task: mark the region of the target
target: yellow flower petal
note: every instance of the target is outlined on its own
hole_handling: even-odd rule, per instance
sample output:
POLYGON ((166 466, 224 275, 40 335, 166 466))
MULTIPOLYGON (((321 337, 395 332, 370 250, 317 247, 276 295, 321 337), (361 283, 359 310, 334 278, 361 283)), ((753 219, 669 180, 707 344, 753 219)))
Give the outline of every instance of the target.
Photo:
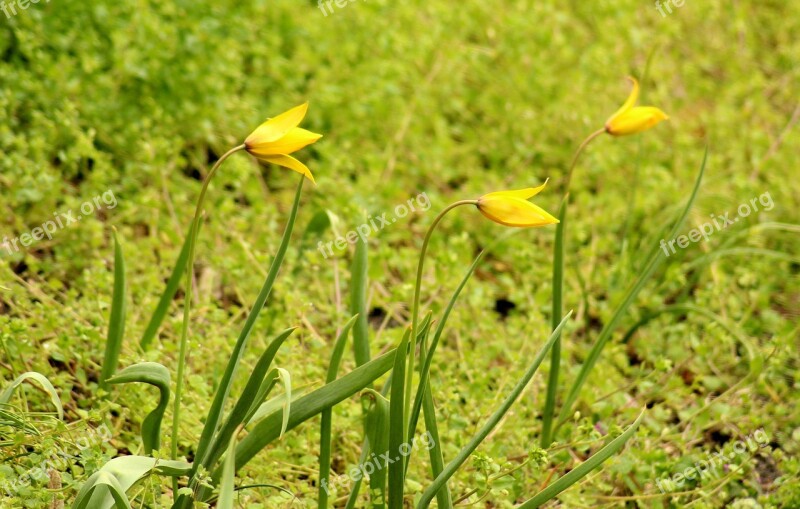
POLYGON ((539 207, 524 199, 514 196, 497 193, 490 193, 478 199, 477 207, 485 217, 501 225, 512 227, 538 227, 558 223, 557 219, 539 207))
POLYGON ((285 167, 297 172, 305 176, 314 183, 315 183, 314 177, 306 165, 294 158, 288 155, 268 155, 264 156, 256 156, 259 160, 285 167))
POLYGON ((245 145, 248 150, 256 147, 261 144, 273 142, 283 137, 292 129, 298 126, 305 116, 308 108, 308 103, 306 102, 262 123, 258 128, 249 135, 245 141, 245 145))
POLYGON ((608 119, 605 125, 605 129, 610 135, 619 136, 634 134, 647 130, 664 120, 668 119, 668 116, 661 110, 655 107, 635 107, 639 97, 640 86, 636 79, 629 77, 633 87, 631 93, 626 101, 620 109, 608 119))
POLYGON ((273 142, 259 144, 248 150, 248 152, 257 157, 272 155, 290 154, 299 150, 319 140, 323 136, 298 127, 291 129, 281 138, 273 142))
POLYGON ((528 188, 517 190, 506 191, 502 191, 489 193, 483 197, 485 198, 495 196, 504 196, 515 197, 521 199, 526 200, 535 196, 541 192, 546 186, 549 180, 549 179, 544 182, 546 183, 534 188, 528 188))
POLYGON ((631 92, 628 98, 621 108, 616 112, 608 119, 607 124, 611 122, 616 118, 629 110, 634 107, 638 100, 640 92, 640 87, 638 81, 632 77, 626 78, 632 83, 633 87, 631 92))
POLYGON ((655 107, 636 107, 631 109, 607 123, 606 130, 610 135, 619 136, 634 134, 647 130, 653 127, 657 124, 669 118, 663 111, 655 107))

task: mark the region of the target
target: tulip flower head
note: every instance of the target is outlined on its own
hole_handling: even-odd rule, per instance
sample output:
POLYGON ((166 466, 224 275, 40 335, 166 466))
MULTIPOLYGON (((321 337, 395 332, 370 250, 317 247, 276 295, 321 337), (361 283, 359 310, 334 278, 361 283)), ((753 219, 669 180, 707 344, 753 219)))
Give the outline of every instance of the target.
POLYGON ((542 191, 548 182, 534 188, 529 188, 518 190, 494 192, 484 195, 477 200, 476 205, 480 212, 489 219, 504 226, 525 228, 532 227, 539 227, 559 223, 558 219, 528 200, 542 191))
POLYGON ((632 82, 633 88, 629 97, 622 107, 613 115, 608 119, 605 125, 605 131, 614 136, 621 136, 635 134, 650 129, 660 122, 669 118, 663 111, 658 108, 650 106, 645 107, 639 106, 635 106, 639 97, 639 82, 630 76, 628 79, 632 82))
POLYGON ((304 103, 262 123, 259 127, 248 136, 244 144, 245 150, 259 160, 288 168, 304 175, 314 183, 314 177, 306 165, 289 155, 319 140, 323 136, 298 127, 305 116, 308 108, 308 103, 304 103))

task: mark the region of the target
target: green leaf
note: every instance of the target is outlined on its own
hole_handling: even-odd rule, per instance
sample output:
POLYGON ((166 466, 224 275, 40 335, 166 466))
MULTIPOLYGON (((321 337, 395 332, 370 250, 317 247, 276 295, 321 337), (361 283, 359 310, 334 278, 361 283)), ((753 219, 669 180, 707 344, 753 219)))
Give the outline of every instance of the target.
POLYGON ((143 350, 147 350, 158 332, 178 289, 187 265, 189 253, 189 235, 187 235, 175 265, 163 292, 140 341, 140 345, 143 350))
MULTIPOLYGON (((389 371, 394 361, 396 351, 392 350, 362 366, 335 381, 324 386, 301 398, 292 404, 287 430, 291 430, 327 409, 332 407, 362 390, 379 377, 389 371)), ((237 471, 250 461, 255 455, 279 437, 282 419, 282 412, 276 411, 266 417, 255 425, 251 430, 238 444, 236 450, 236 467, 237 471)), ((199 490, 198 500, 205 500, 207 496, 206 490, 199 490)), ((214 474, 214 479, 220 479, 221 472, 217 470, 214 474)))
MULTIPOLYGON (((404 386, 406 363, 409 347, 410 327, 406 329, 396 352, 392 374, 393 383, 391 389, 389 427, 389 450, 398 451, 406 439, 406 421, 404 412, 405 406, 404 396, 405 390, 404 386)), ((404 475, 404 461, 397 461, 390 464, 388 468, 388 509, 403 509, 404 475)))
POLYGON ((279 438, 282 438, 286 432, 288 425, 288 421, 291 409, 292 396, 291 377, 290 373, 286 370, 282 368, 277 368, 278 373, 284 387, 284 400, 281 406, 282 408, 282 414, 281 429, 279 438))
MULTIPOLYGON (((247 342, 258 317, 266 303, 279 272, 286 254, 296 220, 304 178, 301 178, 297 188, 290 215, 280 244, 265 281, 242 330, 238 338, 214 397, 199 443, 197 453, 197 458, 205 458, 206 448, 211 442, 211 438, 217 431, 222 415, 222 411, 233 384, 233 380, 244 353, 247 342)), ((202 464, 207 465, 205 459, 202 464)))
POLYGON ((445 468, 442 472, 423 493, 417 506, 418 509, 428 507, 438 491, 443 488, 447 482, 494 429, 517 400, 536 372, 550 349, 555 342, 572 313, 571 310, 562 320, 558 326, 552 333, 549 339, 543 346, 526 372, 500 406, 483 426, 461 450, 458 454, 445 468))
POLYGON ((162 460, 143 456, 123 456, 111 460, 85 482, 78 494, 73 505, 73 509, 110 509, 114 507, 120 507, 130 508, 129 502, 125 494, 132 486, 148 475, 153 474, 174 477, 186 476, 191 471, 191 464, 181 461, 162 460))
POLYGON ((170 397, 170 374, 167 368, 160 364, 152 362, 145 362, 130 366, 122 370, 115 376, 107 380, 107 384, 145 383, 157 387, 160 392, 160 398, 157 407, 143 420, 141 434, 145 453, 149 455, 152 451, 160 449, 161 425, 170 397))
POLYGON ((351 315, 359 315, 353 330, 353 344, 355 356, 356 366, 361 366, 370 360, 369 329, 366 305, 368 288, 368 245, 364 238, 360 237, 355 246, 355 253, 352 264, 351 271, 350 311, 351 315))
POLYGON ((368 462, 378 462, 377 466, 373 463, 372 471, 369 475, 370 487, 370 507, 380 509, 385 508, 386 498, 386 490, 387 472, 380 457, 389 451, 388 435, 389 407, 389 401, 379 393, 373 390, 367 390, 362 397, 369 400, 369 408, 365 414, 364 427, 369 447, 375 454, 369 457, 368 462))
MULTIPOLYGON (((326 488, 330 478, 331 458, 332 409, 322 410, 320 429, 319 481, 318 500, 318 508, 325 509, 328 507, 328 490, 326 488)), ((330 383, 336 380, 341 363, 348 334, 360 315, 355 315, 343 326, 335 342, 327 374, 326 383, 330 383)))
MULTIPOLYGON (((589 375, 599 359, 603 349, 621 320, 640 292, 653 275, 658 267, 664 262, 665 256, 656 244, 651 251, 645 267, 635 282, 627 292, 621 304, 615 311, 610 321, 605 324, 582 366, 578 376, 565 399, 559 414, 558 425, 564 424, 571 414, 573 405, 577 399, 581 389, 586 382, 589 375)), ((706 148, 700 170, 692 192, 681 215, 674 225, 671 232, 666 238, 674 238, 684 223, 694 203, 699 191, 704 174, 708 157, 708 148, 706 148)))
POLYGON ((250 375, 247 383, 242 393, 217 434, 210 438, 212 444, 202 444, 198 449, 205 448, 209 451, 207 456, 201 459, 201 465, 208 470, 213 470, 217 462, 227 447, 236 429, 241 425, 251 420, 253 415, 264 400, 268 389, 262 390, 262 385, 273 381, 274 377, 267 374, 278 351, 285 341, 297 329, 293 327, 285 330, 272 340, 257 362, 250 375))
POLYGON ((518 506, 518 509, 534 509, 554 498, 560 493, 586 476, 594 469, 610 457, 618 452, 633 435, 640 423, 645 413, 644 408, 637 418, 626 431, 605 446, 587 460, 576 467, 540 492, 533 498, 518 506))
POLYGON ((223 464, 219 495, 217 505, 217 509, 233 509, 234 505, 235 487, 235 459, 236 435, 234 434, 230 439, 223 464))
POLYGON ((113 233, 115 247, 114 266, 114 283, 110 318, 104 358, 100 376, 99 387, 107 390, 107 380, 116 372, 124 334, 126 309, 125 295, 126 287, 124 258, 121 246, 118 240, 116 229, 113 233))
MULTIPOLYGON (((552 280, 553 289, 552 306, 552 325, 553 329, 557 328, 559 319, 563 314, 564 259, 565 242, 564 243, 569 195, 566 195, 562 201, 559 212, 559 222, 556 226, 552 280)), ((547 385, 546 400, 542 415, 542 429, 541 444, 542 448, 548 448, 552 442, 552 423, 554 415, 559 381, 561 358, 561 340, 559 336, 551 349, 550 371, 547 385)))
POLYGON ((57 411, 59 420, 63 420, 64 416, 63 407, 59 396, 56 390, 48 379, 43 375, 37 372, 26 372, 17 377, 0 395, 0 404, 8 404, 16 388, 24 382, 30 380, 38 382, 50 398, 57 411))

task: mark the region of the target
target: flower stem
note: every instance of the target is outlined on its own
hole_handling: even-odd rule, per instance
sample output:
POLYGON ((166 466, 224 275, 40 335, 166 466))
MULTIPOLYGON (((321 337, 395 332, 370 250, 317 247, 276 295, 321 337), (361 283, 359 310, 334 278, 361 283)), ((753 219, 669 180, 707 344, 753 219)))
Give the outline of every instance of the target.
POLYGON ((173 414, 171 444, 171 459, 177 459, 178 439, 178 434, 180 418, 180 406, 183 388, 187 350, 189 321, 192 301, 192 286, 196 241, 200 223, 203 205, 211 180, 224 161, 233 154, 244 149, 244 144, 233 148, 221 156, 216 162, 204 180, 190 228, 189 235, 189 253, 186 268, 186 279, 183 318, 180 341, 176 383, 173 407, 173 414))
POLYGON ((421 248, 416 275, 412 314, 411 342, 409 367, 406 372, 405 409, 404 415, 408 416, 409 412, 411 392, 411 379, 413 374, 415 350, 416 345, 415 343, 418 332, 419 308, 424 261, 431 237, 437 226, 448 212, 460 206, 467 205, 476 205, 478 200, 463 200, 452 203, 439 213, 427 231, 421 248))
POLYGON ((579 158, 582 153, 589 143, 599 136, 605 133, 607 129, 602 128, 588 136, 581 144, 576 151, 573 157, 567 176, 564 193, 565 197, 569 193, 572 177, 579 158))
MULTIPOLYGON (((591 134, 583 141, 574 154, 567 176, 564 193, 559 212, 559 222, 556 227, 556 234, 554 248, 552 283, 553 287, 552 308, 552 326, 554 330, 560 323, 563 313, 563 300, 565 237, 567 218, 567 208, 571 182, 573 174, 580 156, 588 145, 596 138, 606 132, 605 127, 591 134)), ((559 337, 552 346, 551 352, 550 367, 545 404, 542 416, 542 424, 541 447, 547 449, 553 441, 553 425, 560 372, 561 346, 561 338, 559 337)))

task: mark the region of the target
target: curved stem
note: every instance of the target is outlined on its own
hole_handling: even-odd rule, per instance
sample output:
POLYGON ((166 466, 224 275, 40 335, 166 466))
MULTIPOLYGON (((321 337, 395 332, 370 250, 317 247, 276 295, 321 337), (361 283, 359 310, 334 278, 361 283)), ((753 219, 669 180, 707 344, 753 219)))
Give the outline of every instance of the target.
MULTIPOLYGON (((591 141, 606 132, 604 128, 596 131, 588 136, 576 150, 569 168, 563 196, 559 211, 559 223, 556 228, 556 236, 554 245, 553 272, 552 280, 553 288, 552 311, 552 326, 554 330, 558 325, 563 314, 563 299, 565 236, 567 217, 567 208, 571 182, 573 174, 580 156, 591 141)), ((559 336, 551 349, 550 370, 547 386, 546 399, 542 416, 542 424, 541 447, 546 448, 551 445, 553 437, 553 419, 555 411, 560 370, 561 354, 561 339, 559 336)))
POLYGON ((419 302, 420 304, 421 283, 425 257, 430 240, 433 233, 437 226, 448 212, 460 206, 467 205, 476 205, 478 200, 460 200, 449 205, 438 214, 429 228, 423 241, 420 253, 416 275, 414 297, 412 309, 412 318, 410 358, 408 369, 406 371, 406 382, 404 416, 409 416, 409 412, 411 392, 411 384, 413 373, 416 344, 415 342, 418 332, 419 302))
POLYGON ((173 414, 171 444, 171 459, 177 459, 178 437, 178 431, 180 419, 180 410, 186 359, 189 321, 192 301, 192 284, 196 242, 203 205, 211 180, 224 161, 233 154, 245 148, 243 144, 233 148, 221 156, 216 162, 204 180, 198 200, 189 233, 189 253, 186 268, 186 280, 183 318, 180 341, 176 384, 173 408, 173 414))
POLYGON ((599 136, 605 133, 607 129, 602 128, 588 136, 581 144, 576 151, 574 155, 568 172, 567 177, 564 194, 566 196, 569 192, 573 173, 578 161, 579 157, 587 146, 592 141, 599 136))

